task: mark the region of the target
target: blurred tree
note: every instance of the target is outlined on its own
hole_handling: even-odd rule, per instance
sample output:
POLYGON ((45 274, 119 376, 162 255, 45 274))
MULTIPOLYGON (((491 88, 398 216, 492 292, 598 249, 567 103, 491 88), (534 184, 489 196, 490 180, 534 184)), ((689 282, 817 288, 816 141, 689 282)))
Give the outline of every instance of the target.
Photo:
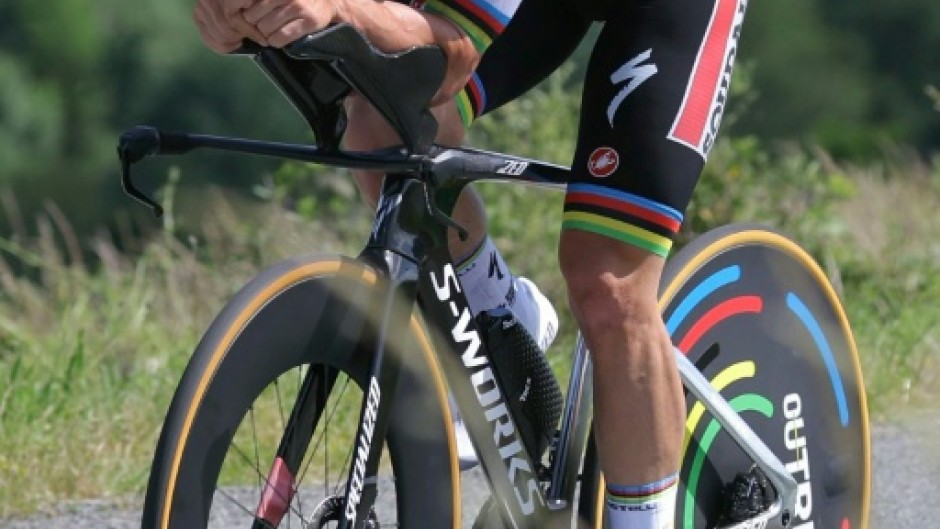
POLYGON ((20 60, 8 53, 0 53, 0 125, 0 159, 3 163, 1 176, 20 173, 28 169, 31 162, 29 153, 36 149, 48 152, 60 150, 62 130, 60 126, 63 111, 60 93, 48 83, 39 82, 20 60))
MULTIPOLYGON (((120 194, 114 148, 118 133, 132 125, 148 122, 164 128, 299 141, 309 136, 301 119, 247 58, 220 58, 200 44, 191 16, 193 0, 166 0, 160 3, 113 0, 47 0, 40 2, 0 0, 0 188, 13 187, 27 217, 48 198, 60 203, 81 232, 111 221, 114 208, 138 208, 120 194)), ((749 93, 736 96, 724 129, 724 136, 755 134, 765 140, 797 138, 820 144, 842 158, 878 155, 885 140, 915 144, 925 151, 940 146, 940 124, 924 99, 924 86, 937 84, 940 64, 940 4, 929 0, 906 0, 876 5, 837 0, 819 4, 810 0, 790 0, 786 2, 751 2, 742 42, 739 72, 745 71, 749 93)), ((541 149, 565 164, 569 152, 552 138, 573 138, 576 121, 570 121, 571 104, 575 106, 588 48, 583 46, 574 57, 571 72, 550 86, 551 97, 566 103, 547 114, 532 115, 542 91, 528 102, 512 106, 471 133, 478 146, 493 148, 511 144, 527 149, 541 149)), ((184 158, 154 162, 141 167, 153 187, 161 185, 171 164, 180 164, 184 183, 212 182, 246 188, 279 166, 278 161, 202 153, 184 158)), ((0 211, 0 234, 5 216, 0 211)))
POLYGON ((758 94, 758 101, 732 130, 732 134, 754 133, 765 139, 801 139, 813 144, 820 144, 838 157, 858 160, 880 156, 887 142, 909 144, 928 152, 940 148, 940 124, 925 108, 923 92, 926 85, 937 82, 940 60, 940 4, 926 0, 901 0, 889 3, 860 3, 847 0, 833 0, 821 3, 808 0, 791 0, 787 2, 751 2, 742 39, 742 60, 754 62, 754 86, 758 94))
MULTIPOLYGON (((138 123, 150 123, 164 128, 303 141, 307 134, 299 117, 247 58, 222 58, 203 47, 191 20, 192 0, 173 0, 157 3, 126 2, 118 0, 48 0, 44 2, 0 2, 0 188, 13 187, 29 226, 32 214, 47 198, 59 203, 80 232, 88 232, 111 221, 115 208, 137 208, 120 193, 114 149, 119 132, 138 123)), ((258 180, 258 174, 276 169, 277 161, 254 158, 199 156, 181 160, 163 160, 143 167, 154 187, 164 180, 170 164, 183 164, 185 182, 212 182, 243 187, 258 180)), ((4 216, 0 214, 0 233, 4 232, 4 216)))
POLYGON ((751 81, 757 100, 726 132, 733 134, 755 134, 766 139, 798 139, 827 143, 827 148, 836 148, 844 138, 851 137, 850 145, 859 142, 858 134, 871 96, 864 67, 867 51, 855 37, 826 26, 818 13, 817 2, 810 0, 791 0, 787 2, 750 2, 742 38, 740 60, 752 67, 751 81))
POLYGON ((924 88, 940 81, 940 2, 919 0, 895 0, 891 2, 857 2, 846 0, 831 0, 819 4, 821 12, 830 26, 855 33, 863 39, 867 55, 866 67, 870 73, 870 89, 873 95, 865 121, 886 131, 892 140, 914 144, 922 149, 937 150, 940 145, 940 122, 924 108, 924 88))

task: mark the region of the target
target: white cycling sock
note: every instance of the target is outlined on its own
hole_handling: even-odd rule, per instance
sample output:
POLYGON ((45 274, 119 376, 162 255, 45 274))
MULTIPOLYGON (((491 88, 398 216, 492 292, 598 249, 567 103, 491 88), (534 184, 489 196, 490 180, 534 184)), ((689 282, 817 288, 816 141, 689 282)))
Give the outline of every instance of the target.
POLYGON ((499 307, 506 307, 512 309, 515 299, 515 290, 512 276, 502 256, 490 237, 486 236, 477 249, 468 257, 458 264, 457 272, 471 311, 475 315, 483 311, 499 307))
POLYGON ((607 487, 606 500, 611 529, 673 529, 674 525, 676 498, 677 494, 678 474, 673 474, 659 481, 642 485, 615 485, 610 483, 607 487))

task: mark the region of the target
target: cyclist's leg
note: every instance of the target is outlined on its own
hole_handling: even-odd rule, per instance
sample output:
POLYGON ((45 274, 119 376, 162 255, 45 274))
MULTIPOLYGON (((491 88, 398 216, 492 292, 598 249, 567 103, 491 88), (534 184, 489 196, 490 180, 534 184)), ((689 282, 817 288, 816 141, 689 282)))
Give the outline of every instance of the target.
POLYGON ((595 430, 600 461, 608 482, 608 510, 614 529, 672 527, 684 412, 684 402, 670 342, 657 305, 656 294, 664 263, 713 137, 727 93, 726 74, 733 60, 737 29, 744 2, 737 0, 651 2, 639 0, 612 4, 590 62, 585 85, 578 145, 566 201, 560 258, 573 308, 595 361, 595 430))
MULTIPOLYGON (((517 7, 519 0, 500 0, 493 2, 471 0, 467 1, 439 0, 421 1, 397 0, 386 4, 412 4, 396 8, 420 12, 425 18, 445 24, 462 39, 470 38, 477 53, 481 55, 502 29, 517 7), (482 6, 486 7, 487 18, 476 16, 482 6)), ((354 95, 347 99, 346 109, 349 121, 344 138, 344 147, 355 150, 370 150, 400 143, 398 136, 376 110, 360 96, 354 95)), ((475 193, 464 193, 459 199, 453 214, 455 220, 470 232, 467 240, 463 241, 452 230, 450 234, 450 248, 454 256, 471 255, 480 245, 486 233, 485 217, 481 201, 475 193)), ((445 145, 459 145, 463 140, 464 132, 452 100, 448 100, 432 108, 440 126, 435 142, 445 145)), ((354 176, 367 201, 375 208, 381 187, 382 172, 355 170, 354 176)), ((437 42, 446 49, 451 45, 446 42, 437 42)), ((391 26, 397 24, 394 19, 386 23, 391 26)), ((437 31, 442 35, 447 32, 437 31)))
MULTIPOLYGON (((398 136, 381 115, 360 95, 350 95, 346 101, 346 108, 349 121, 344 139, 344 147, 353 150, 369 150, 400 143, 398 136)), ((449 246, 454 257, 471 254, 480 244, 486 233, 486 226, 484 210, 478 195, 474 192, 466 192, 461 194, 453 214, 455 220, 470 232, 467 241, 461 241, 454 230, 449 231, 449 246)), ((464 136, 464 130, 453 101, 431 109, 439 123, 438 135, 434 141, 443 145, 460 145, 464 136)), ((354 170, 353 174, 357 183, 365 198, 372 207, 377 207, 376 202, 381 190, 383 173, 374 171, 354 170)))
POLYGON ((568 3, 554 0, 523 0, 514 16, 503 32, 487 50, 471 80, 457 99, 461 117, 466 124, 516 98, 535 86, 556 70, 572 53, 585 36, 593 20, 568 3))
MULTIPOLYGON (((505 29, 500 25, 509 19, 519 0, 498 0, 479 3, 490 14, 489 23, 499 26, 486 29, 486 35, 494 37, 499 35, 487 49, 480 66, 480 71, 457 98, 458 106, 451 102, 432 108, 440 125, 437 142, 446 145, 459 145, 463 139, 464 128, 473 118, 467 111, 483 112, 482 106, 475 104, 471 109, 469 97, 480 94, 482 89, 481 78, 488 78, 487 72, 495 72, 493 87, 498 105, 522 93, 551 71, 564 60, 580 39, 587 25, 572 37, 569 51, 557 53, 557 59, 550 58, 540 49, 557 44, 559 32, 550 27, 534 32, 540 17, 535 11, 552 9, 552 3, 541 0, 527 0, 505 29), (535 75, 517 69, 522 66, 531 67, 531 59, 516 67, 505 63, 508 57, 516 60, 528 54, 516 44, 508 46, 501 44, 509 35, 511 42, 525 42, 528 50, 539 50, 536 55, 543 58, 543 67, 535 75), (501 73, 516 70, 523 75, 507 76, 501 73), (542 6, 532 9, 532 4, 542 6)), ((449 244, 472 310, 477 312, 498 306, 508 306, 544 350, 550 344, 557 330, 557 317, 550 303, 531 282, 513 275, 487 233, 485 211, 478 194, 470 188, 459 197, 453 216, 455 220, 469 230, 470 237, 462 242, 451 230, 449 244)), ((347 104, 350 121, 345 140, 347 148, 364 150, 397 143, 398 139, 381 117, 362 98, 352 97, 347 104)), ((356 178, 367 199, 374 205, 381 185, 381 173, 357 171, 356 178)), ((449 9, 463 7, 457 3, 430 1, 424 9, 441 14, 454 14, 449 9)), ((466 25, 482 19, 471 14, 463 18, 453 17, 457 24, 470 34, 479 36, 479 30, 466 25)))
MULTIPOLYGON (((477 70, 456 100, 457 106, 448 108, 448 118, 457 118, 467 127, 478 116, 496 108, 524 93, 555 70, 571 54, 590 26, 590 20, 582 17, 568 6, 549 0, 523 0, 505 29, 486 51, 477 70)), ((472 309, 477 311, 503 304, 507 304, 544 351, 557 333, 557 317, 550 303, 530 280, 512 277, 492 241, 484 236, 480 245, 472 245, 472 253, 453 252, 472 309)), ((470 190, 463 197, 477 195, 470 190)))

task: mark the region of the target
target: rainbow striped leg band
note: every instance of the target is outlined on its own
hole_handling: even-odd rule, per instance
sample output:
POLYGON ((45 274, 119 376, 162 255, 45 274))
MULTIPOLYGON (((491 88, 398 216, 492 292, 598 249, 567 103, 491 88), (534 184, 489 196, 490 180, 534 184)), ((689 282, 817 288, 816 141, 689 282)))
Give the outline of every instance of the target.
POLYGON ((621 485, 609 484, 607 487, 606 498, 607 502, 611 507, 624 506, 626 507, 638 505, 655 501, 670 493, 673 488, 678 484, 678 472, 660 480, 652 483, 641 485, 621 485))
POLYGON ((577 229, 603 235, 636 246, 663 257, 667 256, 672 246, 672 239, 679 230, 683 217, 682 213, 670 207, 634 194, 593 184, 576 183, 568 185, 564 206, 562 229, 577 229))

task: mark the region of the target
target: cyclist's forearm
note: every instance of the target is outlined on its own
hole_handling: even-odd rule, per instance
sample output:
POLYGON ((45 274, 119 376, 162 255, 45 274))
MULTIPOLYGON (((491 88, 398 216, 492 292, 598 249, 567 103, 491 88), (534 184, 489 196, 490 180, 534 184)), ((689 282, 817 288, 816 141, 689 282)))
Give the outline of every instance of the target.
POLYGON ((439 92, 431 103, 437 105, 454 97, 464 86, 480 60, 480 53, 464 30, 446 18, 396 2, 378 2, 374 0, 197 0, 194 16, 203 39, 210 48, 223 53, 231 51, 237 46, 241 38, 248 38, 264 46, 283 47, 307 34, 322 30, 331 24, 348 23, 360 30, 375 47, 384 52, 397 52, 424 45, 435 44, 441 47, 448 60, 447 70, 439 92))

